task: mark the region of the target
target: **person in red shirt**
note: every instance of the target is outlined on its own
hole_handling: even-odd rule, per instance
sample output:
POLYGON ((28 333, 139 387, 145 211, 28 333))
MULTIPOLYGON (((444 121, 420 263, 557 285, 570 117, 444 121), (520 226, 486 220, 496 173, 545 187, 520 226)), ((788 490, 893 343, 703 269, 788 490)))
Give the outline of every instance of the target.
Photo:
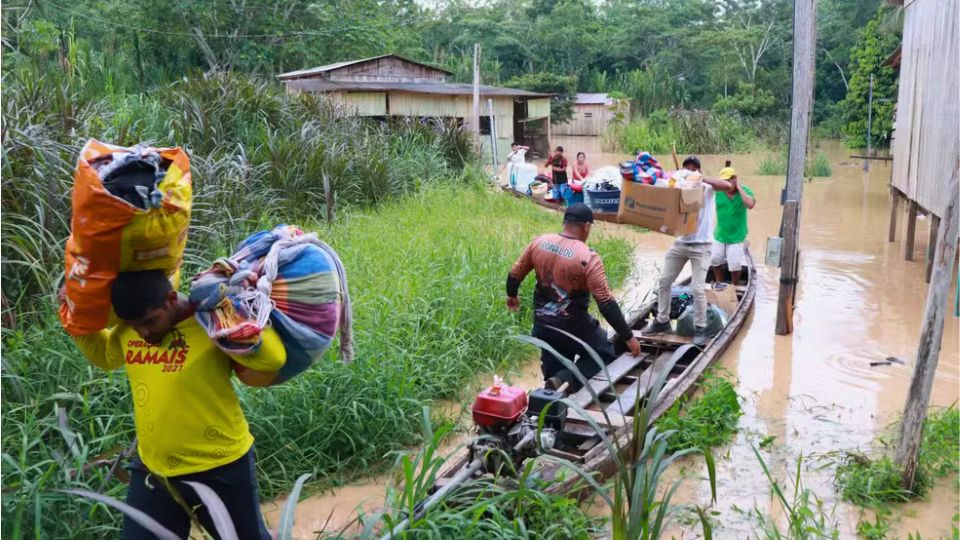
POLYGON ((567 172, 568 162, 563 154, 564 150, 562 146, 557 146, 554 152, 548 158, 546 162, 545 167, 550 169, 552 174, 552 183, 556 186, 568 183, 567 172))
MULTIPOLYGON (((580 342, 584 343, 600 357, 604 364, 608 364, 616 358, 615 348, 598 322, 588 312, 590 297, 594 298, 601 313, 633 356, 639 356, 639 344, 623 315, 607 283, 604 267, 599 255, 586 244, 593 221, 593 213, 584 203, 571 204, 565 211, 562 233, 541 235, 528 244, 509 272, 506 284, 506 306, 512 311, 518 311, 520 304, 518 293, 521 283, 531 270, 535 271, 537 281, 534 296, 535 315, 532 335, 546 342, 562 356, 575 363, 577 370, 588 380, 600 371, 601 367, 580 342)), ((547 388, 556 389, 564 383, 569 383, 571 392, 580 388, 581 382, 551 353, 543 349, 541 356, 541 367, 547 388)))
POLYGON ((589 169, 586 160, 585 152, 578 152, 576 161, 573 167, 573 180, 585 181, 589 173, 589 169))

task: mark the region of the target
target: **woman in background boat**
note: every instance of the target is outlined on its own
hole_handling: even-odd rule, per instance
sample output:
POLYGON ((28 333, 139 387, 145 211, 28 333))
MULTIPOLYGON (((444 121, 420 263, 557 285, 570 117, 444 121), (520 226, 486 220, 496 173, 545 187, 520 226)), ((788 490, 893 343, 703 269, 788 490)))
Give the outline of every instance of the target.
POLYGON ((585 181, 589 173, 589 168, 586 162, 586 156, 584 152, 577 152, 576 161, 573 167, 573 179, 581 182, 585 181))

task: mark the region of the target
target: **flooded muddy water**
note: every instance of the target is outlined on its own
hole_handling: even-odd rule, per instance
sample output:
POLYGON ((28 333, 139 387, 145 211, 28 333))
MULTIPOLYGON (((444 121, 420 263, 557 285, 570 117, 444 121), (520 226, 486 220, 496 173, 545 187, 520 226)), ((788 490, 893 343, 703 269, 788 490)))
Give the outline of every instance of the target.
MULTIPOLYGON (((926 293, 924 253, 928 236, 927 220, 917 224, 915 262, 903 260, 904 218, 896 242, 887 242, 889 164, 874 163, 869 174, 862 172, 862 162, 848 157, 852 152, 832 142, 819 148, 832 162, 833 176, 805 182, 802 208, 800 269, 793 335, 776 337, 774 331, 780 270, 762 265, 767 237, 778 235, 781 212, 779 201, 784 178, 756 176, 757 165, 767 154, 700 156, 706 174, 715 174, 730 159, 742 182, 753 190, 759 203, 749 214, 749 244, 758 265, 758 288, 753 312, 719 364, 737 379, 744 413, 736 436, 727 446, 716 449, 718 501, 712 508, 718 538, 753 537, 752 508, 780 514, 752 448, 765 438, 774 437, 761 453, 772 473, 788 488, 801 455, 804 486, 816 492, 835 513, 844 538, 854 537, 859 512, 834 496, 832 460, 840 450, 870 451, 877 436, 887 434, 902 410, 910 381, 926 293), (889 357, 900 359, 903 363, 872 365, 889 357)), ((302 501, 297 510, 297 538, 312 538, 330 517, 326 530, 339 530, 357 515, 351 509, 360 505, 368 510, 383 503, 384 477, 341 488, 302 501)), ((925 537, 949 536, 952 518, 958 511, 957 478, 940 483, 926 500, 901 506, 893 515, 895 537, 918 531, 925 537)), ((957 317, 947 316, 940 359, 931 399, 932 405, 949 406, 960 398, 960 341, 957 317)), ((636 245, 635 283, 653 283, 671 238, 653 233, 640 234, 622 228, 607 233, 623 235, 636 245)), ((673 502, 709 507, 710 493, 702 460, 691 459, 674 467, 686 480, 673 502)), ((571 155, 584 150, 592 167, 615 164, 628 156, 602 153, 598 139, 570 137, 556 139, 571 155)), ((534 358, 517 373, 508 375, 508 381, 531 386, 540 383, 538 361, 534 358)), ((700 525, 675 530, 676 538, 698 537, 700 525)), ((263 506, 269 520, 275 521, 279 514, 273 503, 263 506)), ((449 446, 451 450, 465 440, 466 431, 449 446)), ((669 156, 656 156, 665 165, 673 161, 669 156)), ((460 404, 447 404, 453 412, 460 404)), ((476 386, 487 383, 488 374, 476 386)))

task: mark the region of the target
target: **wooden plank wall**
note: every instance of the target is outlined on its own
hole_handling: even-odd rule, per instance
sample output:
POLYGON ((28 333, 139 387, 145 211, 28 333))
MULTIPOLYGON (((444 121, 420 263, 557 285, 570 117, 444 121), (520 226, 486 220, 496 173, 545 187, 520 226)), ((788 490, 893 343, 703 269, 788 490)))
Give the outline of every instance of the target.
POLYGON ((598 136, 603 135, 606 131, 609 123, 613 116, 613 112, 609 107, 599 104, 574 105, 574 115, 570 122, 558 125, 554 124, 551 132, 555 135, 590 136, 598 136))
POLYGON ((960 162, 960 107, 958 98, 960 54, 960 34, 958 30, 958 2, 937 0, 908 0, 905 4, 905 15, 895 131, 896 138, 893 150, 893 168, 891 182, 894 187, 928 211, 941 217, 948 201, 959 196, 949 192, 948 181, 960 162))
POLYGON ((386 116, 386 100, 387 94, 384 92, 356 92, 346 93, 338 92, 330 95, 337 103, 342 105, 348 114, 356 114, 360 116, 386 116))
POLYGON ((535 98, 527 100, 527 118, 542 118, 550 116, 550 98, 535 98))
POLYGON ((329 80, 343 82, 348 81, 352 82, 365 81, 394 82, 444 82, 446 76, 444 72, 424 66, 406 62, 398 58, 388 57, 339 68, 329 73, 329 80))

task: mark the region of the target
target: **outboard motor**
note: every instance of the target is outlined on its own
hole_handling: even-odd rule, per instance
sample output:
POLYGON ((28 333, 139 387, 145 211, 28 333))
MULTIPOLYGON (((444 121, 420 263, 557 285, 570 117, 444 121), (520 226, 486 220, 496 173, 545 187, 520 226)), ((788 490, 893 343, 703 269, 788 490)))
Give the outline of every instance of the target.
POLYGON ((552 449, 566 418, 566 406, 559 401, 564 397, 562 392, 544 389, 535 390, 529 397, 522 388, 503 385, 502 379, 495 377, 494 384, 478 394, 472 407, 472 416, 481 437, 470 444, 471 460, 478 458, 482 459, 485 472, 494 473, 511 472, 517 470, 525 459, 539 455, 552 449), (545 414, 543 430, 537 431, 540 414, 545 414), (504 468, 508 461, 513 466, 504 468))

